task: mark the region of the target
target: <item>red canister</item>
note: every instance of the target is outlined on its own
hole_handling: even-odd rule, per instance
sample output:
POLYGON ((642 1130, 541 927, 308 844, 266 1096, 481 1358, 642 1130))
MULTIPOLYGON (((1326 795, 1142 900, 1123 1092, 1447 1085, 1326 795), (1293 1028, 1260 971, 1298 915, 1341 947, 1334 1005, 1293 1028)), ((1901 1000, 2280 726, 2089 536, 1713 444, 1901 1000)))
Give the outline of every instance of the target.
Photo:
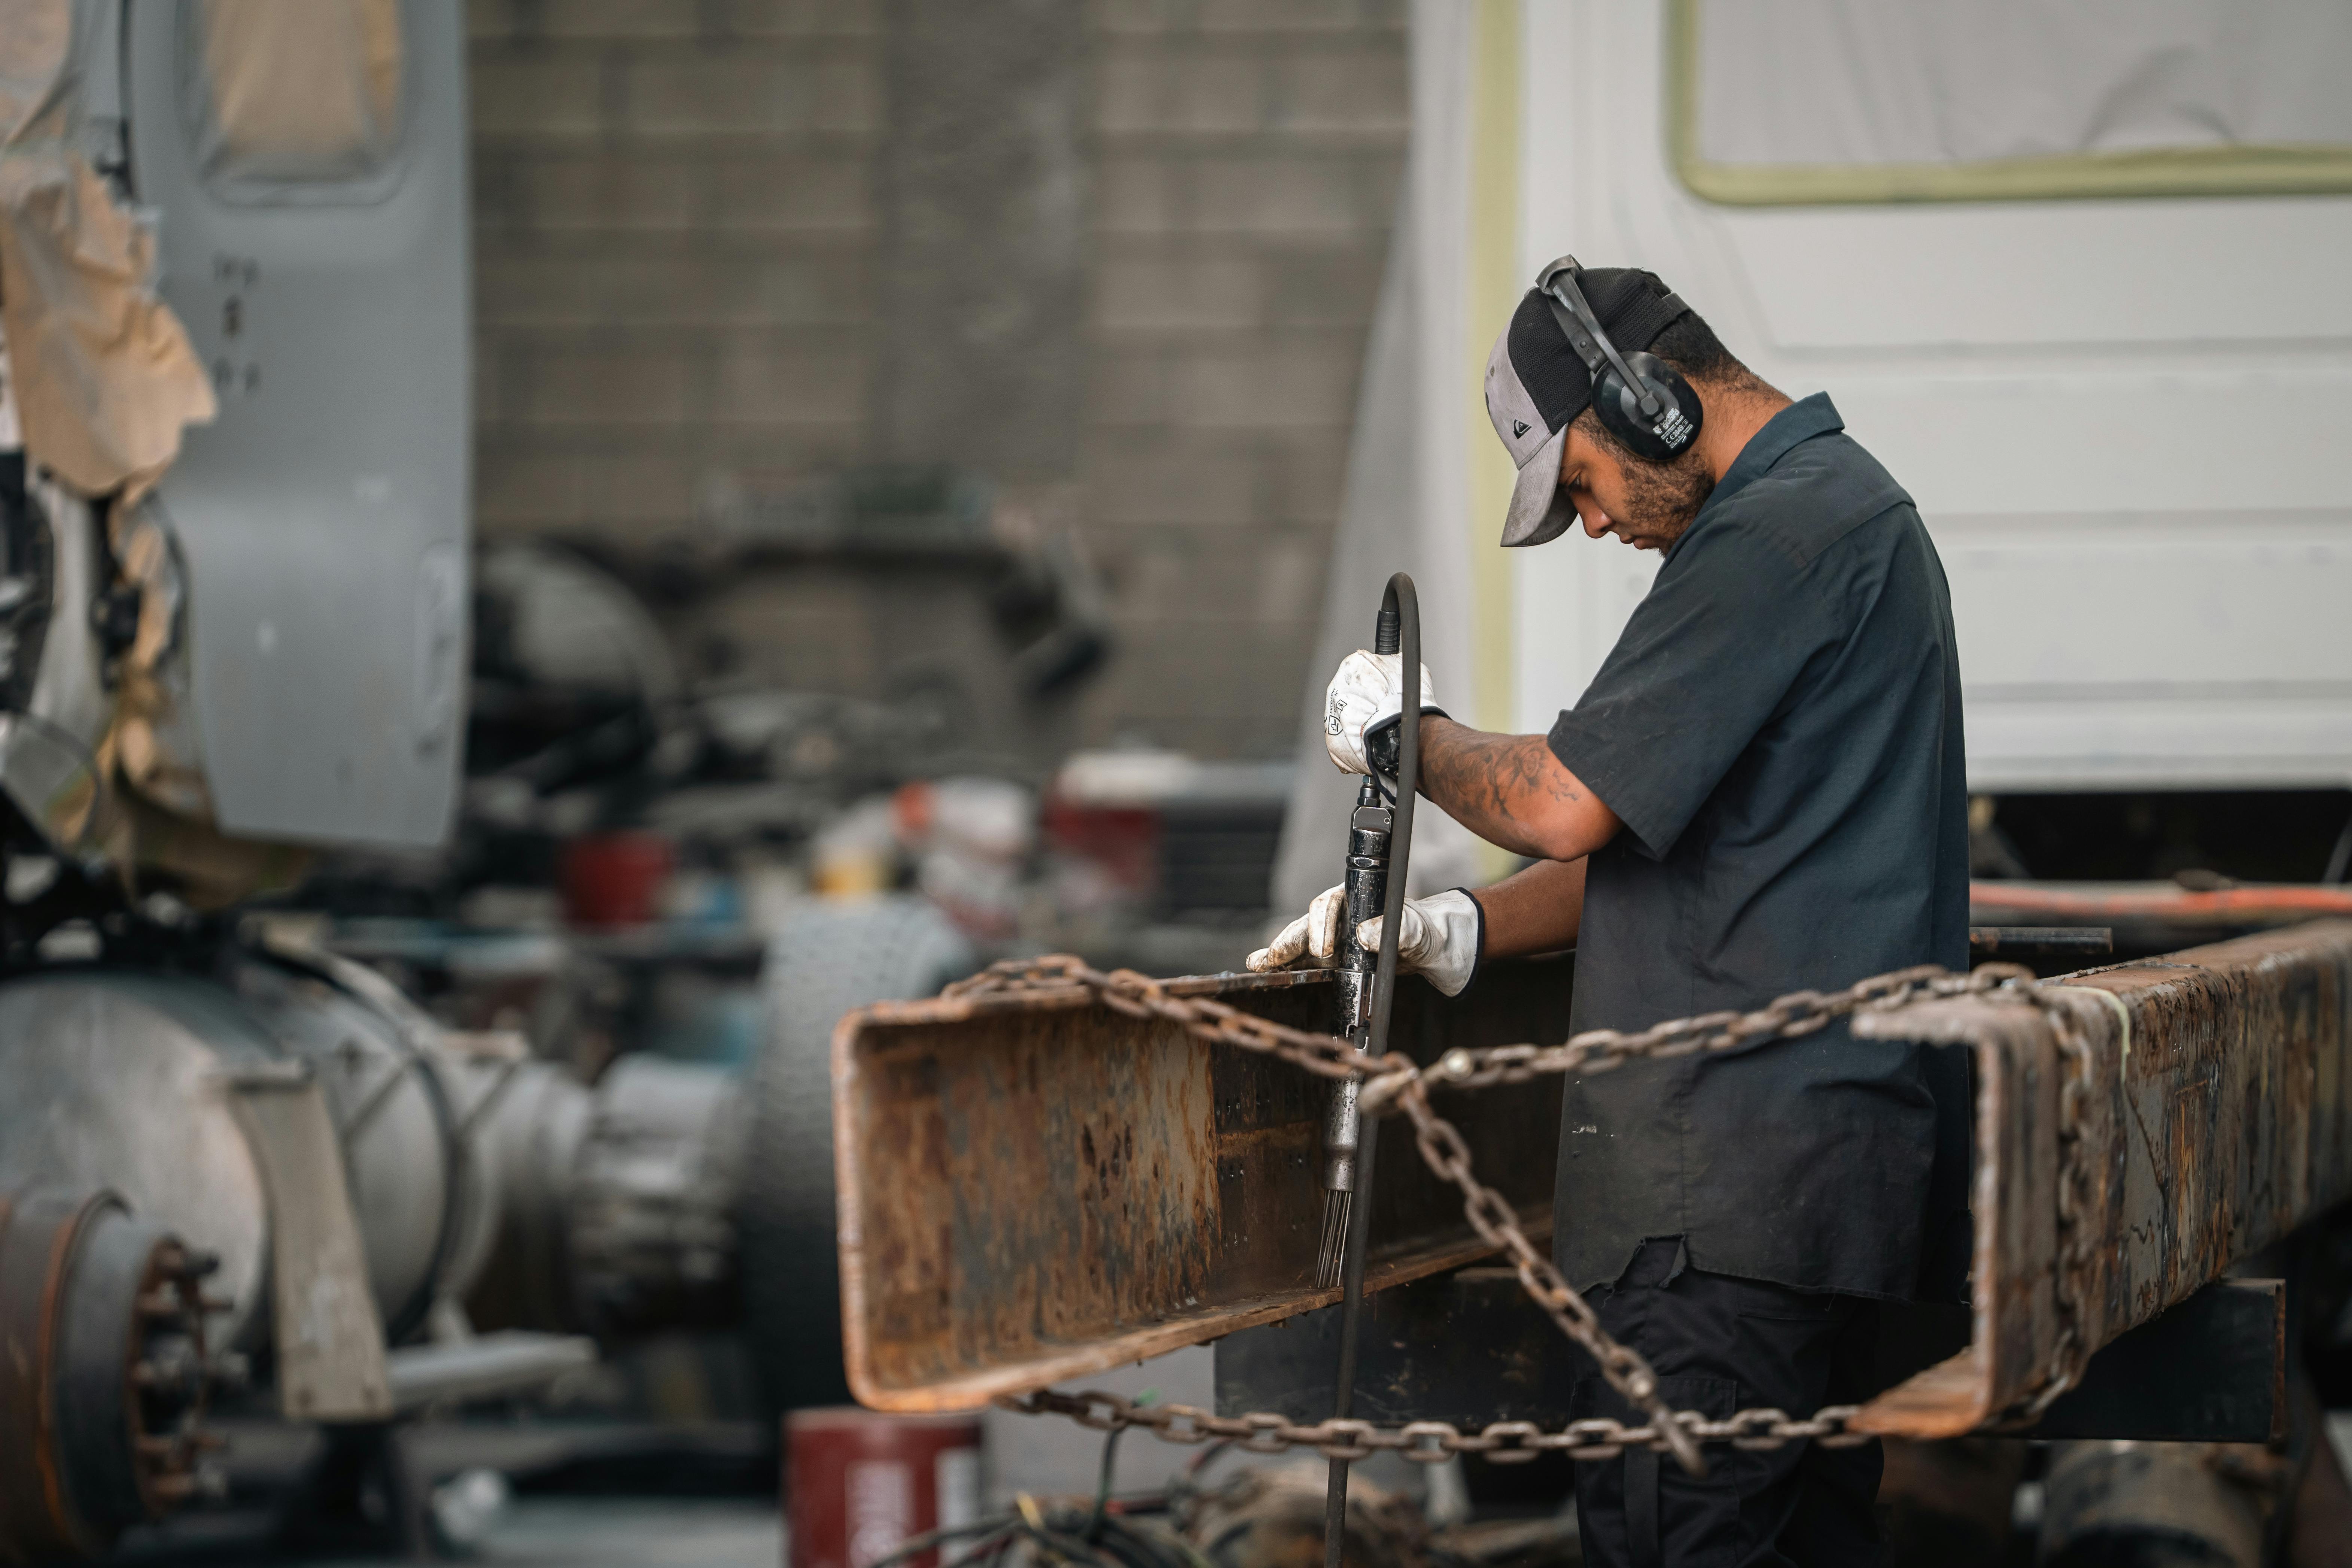
MULTIPOLYGON (((852 1406, 793 1411, 786 1416, 785 1489, 789 1524, 788 1557, 793 1568, 868 1568, 917 1535, 971 1522, 979 1514, 982 1426, 975 1415, 928 1416, 890 1415, 852 1406)), ((934 1550, 907 1559, 903 1568, 938 1568, 941 1556, 934 1550)), ((949 1562, 960 1553, 950 1545, 949 1562)))
POLYGON ((641 830, 620 830, 586 835, 572 839, 563 847, 561 875, 566 915, 574 924, 590 927, 629 927, 648 924, 659 916, 661 895, 675 865, 675 848, 667 837, 641 830))

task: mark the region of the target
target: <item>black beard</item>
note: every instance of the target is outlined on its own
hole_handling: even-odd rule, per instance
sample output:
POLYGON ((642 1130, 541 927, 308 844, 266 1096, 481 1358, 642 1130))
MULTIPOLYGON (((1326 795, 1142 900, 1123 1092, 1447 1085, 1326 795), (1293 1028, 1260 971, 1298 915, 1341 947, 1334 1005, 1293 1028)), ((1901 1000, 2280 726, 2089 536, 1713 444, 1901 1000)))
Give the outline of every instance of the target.
POLYGON ((1694 452, 1688 452, 1666 464, 1635 458, 1622 464, 1626 488, 1627 515, 1621 520, 1633 536, 1662 541, 1662 546, 1670 545, 1686 531, 1715 487, 1716 479, 1694 452))

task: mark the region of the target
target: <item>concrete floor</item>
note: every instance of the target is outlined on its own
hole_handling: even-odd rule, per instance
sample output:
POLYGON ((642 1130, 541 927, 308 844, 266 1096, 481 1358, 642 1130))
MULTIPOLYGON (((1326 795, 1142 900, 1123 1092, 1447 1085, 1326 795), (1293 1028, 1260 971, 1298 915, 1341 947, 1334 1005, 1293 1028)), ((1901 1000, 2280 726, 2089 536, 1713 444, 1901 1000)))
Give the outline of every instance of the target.
MULTIPOLYGON (((530 1497, 517 1500, 500 1513, 482 1542, 462 1562, 540 1568, 783 1568, 783 1525, 774 1502, 747 1500, 530 1497)), ((400 1562, 387 1555, 285 1555, 272 1551, 264 1515, 238 1513, 192 1521, 169 1531, 129 1540, 116 1561, 141 1564, 142 1568, 345 1568, 400 1562)))
MULTIPOLYGON (((773 1459, 748 1423, 688 1425, 431 1423, 407 1429, 406 1447, 420 1479, 434 1487, 468 1471, 484 1472, 497 1496, 499 1475, 531 1485, 492 1506, 462 1563, 604 1568, 782 1568, 784 1528, 772 1485, 773 1459)), ((284 1547, 274 1539, 284 1505, 320 1449, 316 1431, 266 1422, 220 1423, 229 1439, 224 1468, 230 1495, 226 1504, 194 1510, 160 1529, 131 1532, 111 1560, 152 1568, 314 1568, 402 1561, 383 1533, 347 1521, 316 1546, 284 1547)))
POLYGON ((508 1510, 476 1553, 474 1561, 502 1564, 627 1568, 784 1568, 783 1524, 773 1503, 730 1500, 565 1499, 522 1499, 508 1510))

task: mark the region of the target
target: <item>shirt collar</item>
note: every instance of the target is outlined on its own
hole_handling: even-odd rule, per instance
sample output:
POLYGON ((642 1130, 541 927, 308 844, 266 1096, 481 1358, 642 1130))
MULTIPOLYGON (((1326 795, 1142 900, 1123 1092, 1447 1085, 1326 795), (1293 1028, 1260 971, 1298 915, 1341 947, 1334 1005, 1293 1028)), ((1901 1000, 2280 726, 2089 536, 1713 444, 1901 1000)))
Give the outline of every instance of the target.
POLYGON ((1843 421, 1828 394, 1821 391, 1796 401, 1775 414, 1745 445, 1675 546, 1690 536, 1718 504, 1771 469, 1784 456, 1802 442, 1821 435, 1843 431, 1843 421))

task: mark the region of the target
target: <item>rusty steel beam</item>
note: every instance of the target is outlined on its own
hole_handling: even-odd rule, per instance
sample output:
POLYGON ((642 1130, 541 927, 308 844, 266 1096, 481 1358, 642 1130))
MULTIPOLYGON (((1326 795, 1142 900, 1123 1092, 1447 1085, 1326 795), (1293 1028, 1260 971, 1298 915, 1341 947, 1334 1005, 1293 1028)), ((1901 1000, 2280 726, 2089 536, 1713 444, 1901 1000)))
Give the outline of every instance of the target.
MULTIPOLYGON (((1076 990, 877 1006, 845 1018, 835 1038, 835 1100, 846 1350, 856 1396, 879 1409, 946 1409, 1101 1369, 1328 1303, 1310 1280, 1319 1204, 1314 1161, 1321 1087, 1286 1064, 1190 1041, 1172 1025, 1126 1019, 1076 990)), ((2352 1197, 2352 922, 2328 921, 2067 977, 2053 988, 2091 1049, 2092 1088, 2075 1148, 2087 1171, 2093 1259, 2079 1329, 2092 1349, 2151 1319, 2319 1210, 2352 1197)), ((1858 1424, 1892 1436, 1949 1436, 1998 1418, 2041 1386, 2063 1325, 2056 1281, 2061 1057, 2048 1013, 1997 995, 1925 1003, 1857 1019, 1858 1033, 1969 1047, 1978 1070, 1974 1289, 1970 1347, 1874 1400, 1858 1424)), ((1500 965, 1453 1003, 1413 983, 1400 990, 1399 1041, 1422 1061, 1451 1047, 1565 1037, 1567 963, 1500 965)), ((1485 1251, 1392 1121, 1377 1173, 1372 1288, 1395 1286, 1485 1251)), ((1558 1089, 1540 1083, 1442 1096, 1475 1151, 1478 1171, 1535 1222, 1546 1222, 1557 1148, 1558 1089)), ((1329 1002, 1325 976, 1311 973, 1171 983, 1304 1027, 1321 1027, 1329 1002)))
MULTIPOLYGON (((2063 978, 2092 1055, 2091 1084, 2076 1153, 2089 1173, 2088 1225, 2094 1242, 2079 1331, 2093 1349, 2161 1313, 2299 1223, 2352 1196, 2352 921, 2329 920, 2063 978)), ((1931 1002, 1856 1020, 1859 1035, 1965 1045, 1973 1051, 1978 1083, 1972 1338, 1969 1350, 1890 1390, 1865 1407, 1855 1426, 1893 1436, 1958 1436, 1996 1418, 2039 1388, 2062 1331, 2057 1211, 2061 1060, 2049 1016, 1994 995, 1931 1002)))
MULTIPOLYGON (((1322 1208, 1320 1135, 1328 1085, 1286 1065, 1235 1049, 1208 1048, 1166 1022, 1131 1019, 1071 989, 881 1005, 845 1016, 834 1036, 835 1147, 846 1368, 855 1394, 872 1408, 908 1411, 954 1409, 1285 1318, 1338 1299, 1313 1280, 1322 1208)), ((1572 960, 1504 965, 1451 1002, 1417 981, 1400 987, 1391 1046, 1426 1062, 1452 1047, 1564 1036, 1572 960)), ((1400 1123, 1375 1163, 1369 1289, 1381 1289, 1470 1260, 1487 1250, 1465 1222, 1458 1197, 1426 1170, 1400 1123)), ((1484 1168, 1534 1228, 1548 1226, 1558 1134, 1557 1092, 1538 1084, 1465 1105, 1464 1131, 1499 1162, 1484 1168)), ((1171 981, 1172 994, 1207 996, 1301 1028, 1327 1028, 1334 1001, 1328 971, 1171 981)))

